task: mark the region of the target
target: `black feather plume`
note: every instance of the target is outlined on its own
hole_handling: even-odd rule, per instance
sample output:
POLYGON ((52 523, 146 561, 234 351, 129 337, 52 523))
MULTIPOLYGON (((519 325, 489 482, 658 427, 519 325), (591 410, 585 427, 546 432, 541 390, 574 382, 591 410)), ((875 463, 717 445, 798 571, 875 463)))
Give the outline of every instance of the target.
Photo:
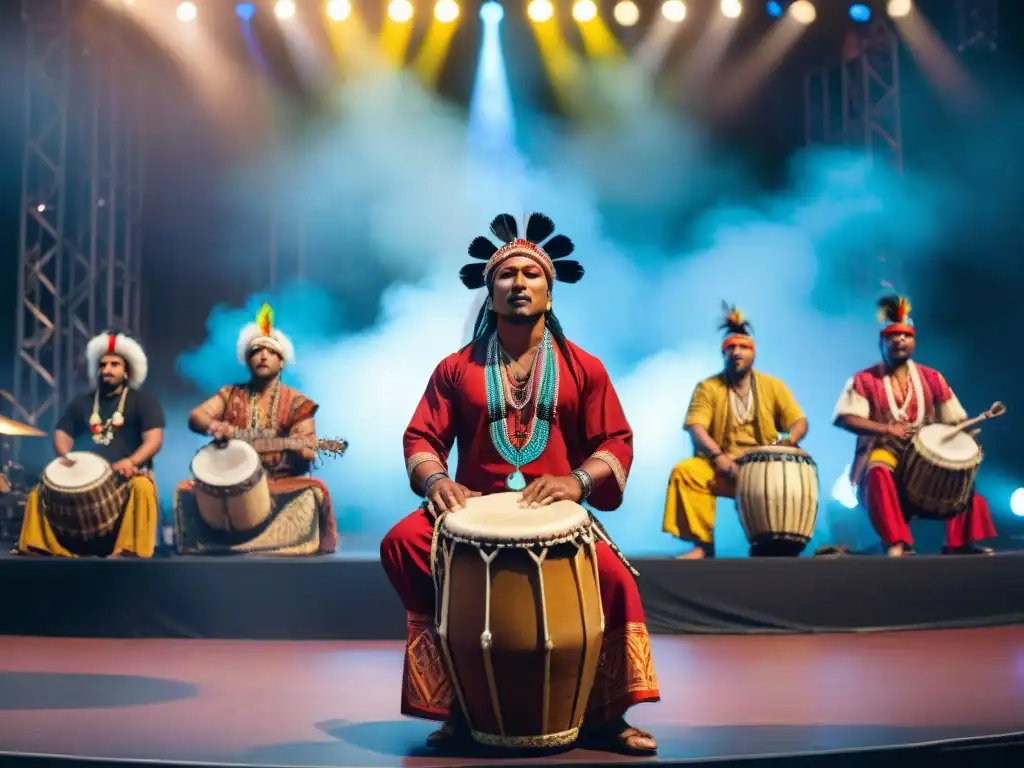
POLYGON ((491 221, 490 229, 493 234, 501 240, 506 243, 510 242, 518 237, 518 227, 515 218, 508 214, 500 214, 491 221))
POLYGON ((878 314, 880 322, 896 322, 900 298, 897 294, 882 296, 877 303, 879 310, 878 314))
POLYGON ((573 242, 565 235, 559 234, 554 237, 543 246, 544 250, 552 260, 561 259, 573 253, 575 248, 573 242))
POLYGON ((488 238, 481 236, 477 236, 470 244, 468 251, 470 257, 478 260, 487 261, 497 252, 498 248, 488 238))
POLYGON ((554 222, 547 216, 541 213, 531 213, 527 221, 525 238, 529 241, 535 244, 540 244, 554 233, 555 227, 554 222))
POLYGON ((478 289, 484 287, 485 283, 484 278, 485 263, 473 263, 463 266, 460 270, 460 279, 466 287, 472 290, 478 289))
POLYGON ((554 264, 556 279, 561 282, 572 284, 577 282, 584 276, 584 269, 580 263, 574 260, 557 261, 554 264))

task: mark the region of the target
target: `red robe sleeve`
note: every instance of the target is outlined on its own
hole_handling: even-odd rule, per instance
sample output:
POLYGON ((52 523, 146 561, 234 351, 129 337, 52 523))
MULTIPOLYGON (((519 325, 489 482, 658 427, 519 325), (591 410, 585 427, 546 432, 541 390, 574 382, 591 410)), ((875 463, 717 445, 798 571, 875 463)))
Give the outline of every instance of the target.
POLYGON ((585 372, 585 383, 580 404, 584 434, 585 457, 604 461, 612 470, 612 476, 601 482, 597 482, 587 502, 596 509, 604 511, 613 511, 621 505, 626 484, 633 458, 633 434, 606 369, 594 358, 579 360, 585 372))
POLYGON ((413 493, 420 494, 421 490, 412 483, 413 470, 421 463, 430 460, 439 462, 447 472, 449 455, 457 434, 457 415, 455 395, 456 389, 454 382, 458 362, 450 357, 438 364, 432 375, 404 434, 403 442, 406 467, 413 493))

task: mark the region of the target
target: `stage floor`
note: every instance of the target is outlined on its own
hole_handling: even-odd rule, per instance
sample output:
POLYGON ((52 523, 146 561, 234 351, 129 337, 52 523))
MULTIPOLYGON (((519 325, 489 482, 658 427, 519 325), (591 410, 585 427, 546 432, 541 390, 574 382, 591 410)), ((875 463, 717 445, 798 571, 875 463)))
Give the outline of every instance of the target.
MULTIPOLYGON (((100 758, 303 766, 442 766, 499 763, 495 759, 440 757, 425 750, 422 742, 434 725, 398 716, 398 692, 402 661, 401 645, 395 642, 259 641, 0 637, 0 751, 100 758)), ((657 762, 869 748, 1024 731, 1024 626, 967 630, 783 637, 703 636, 653 638, 653 651, 664 700, 633 709, 631 721, 654 732, 661 746, 657 762)), ((630 760, 617 755, 576 750, 537 762, 607 763, 630 760)))

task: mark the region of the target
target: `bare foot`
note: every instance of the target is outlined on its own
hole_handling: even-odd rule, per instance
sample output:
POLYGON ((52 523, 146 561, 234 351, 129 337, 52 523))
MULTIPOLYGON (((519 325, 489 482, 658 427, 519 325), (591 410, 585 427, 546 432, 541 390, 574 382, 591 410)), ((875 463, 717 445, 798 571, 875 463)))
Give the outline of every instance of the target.
POLYGON ((703 559, 707 557, 705 550, 701 547, 698 546, 689 551, 678 556, 676 559, 703 559))
POLYGON ((593 729, 586 729, 581 735, 580 741, 582 747, 598 750, 638 756, 650 756, 657 753, 657 744, 652 734, 644 730, 633 727, 622 717, 610 723, 604 724, 593 729))
POLYGON ((904 556, 905 552, 905 548, 902 543, 898 543, 888 547, 887 552, 887 556, 892 557, 899 557, 904 556))

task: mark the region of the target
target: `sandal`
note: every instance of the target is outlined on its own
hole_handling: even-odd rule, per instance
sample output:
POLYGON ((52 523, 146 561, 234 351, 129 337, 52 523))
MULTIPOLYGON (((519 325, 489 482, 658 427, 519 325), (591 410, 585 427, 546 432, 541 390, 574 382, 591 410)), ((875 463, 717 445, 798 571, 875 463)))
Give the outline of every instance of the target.
POLYGON ((629 725, 623 718, 588 730, 581 734, 580 741, 581 747, 597 750, 615 752, 635 756, 651 756, 657 754, 657 744, 652 734, 646 731, 629 725))

